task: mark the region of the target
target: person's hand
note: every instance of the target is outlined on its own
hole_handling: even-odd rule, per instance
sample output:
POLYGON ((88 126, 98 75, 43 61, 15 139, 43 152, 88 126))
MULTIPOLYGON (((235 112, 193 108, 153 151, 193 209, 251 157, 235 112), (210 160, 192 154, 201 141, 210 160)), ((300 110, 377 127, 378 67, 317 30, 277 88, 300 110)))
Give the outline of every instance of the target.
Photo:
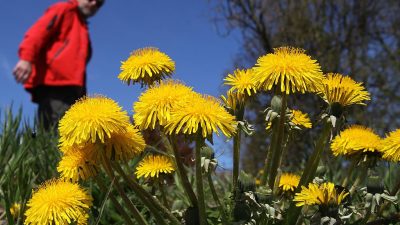
POLYGON ((31 74, 32 70, 32 65, 29 61, 23 60, 19 60, 14 68, 13 73, 13 74, 15 78, 18 83, 25 83, 31 74))

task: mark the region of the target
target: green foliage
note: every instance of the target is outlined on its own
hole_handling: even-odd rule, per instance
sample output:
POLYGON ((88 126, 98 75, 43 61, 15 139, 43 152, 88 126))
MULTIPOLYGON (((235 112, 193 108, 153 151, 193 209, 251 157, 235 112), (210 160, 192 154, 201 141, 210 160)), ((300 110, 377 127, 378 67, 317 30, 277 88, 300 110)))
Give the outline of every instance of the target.
POLYGON ((51 132, 46 132, 40 127, 36 130, 31 128, 27 123, 22 121, 22 108, 15 114, 10 110, 5 112, 1 120, 0 141, 0 200, 1 198, 0 207, 4 206, 9 224, 22 224, 23 220, 23 213, 25 209, 25 205, 31 195, 31 191, 38 185, 46 180, 56 176, 56 166, 60 156, 57 147, 57 139, 55 134, 51 132), (21 212, 17 218, 12 218, 9 209, 15 203, 21 203, 21 212))

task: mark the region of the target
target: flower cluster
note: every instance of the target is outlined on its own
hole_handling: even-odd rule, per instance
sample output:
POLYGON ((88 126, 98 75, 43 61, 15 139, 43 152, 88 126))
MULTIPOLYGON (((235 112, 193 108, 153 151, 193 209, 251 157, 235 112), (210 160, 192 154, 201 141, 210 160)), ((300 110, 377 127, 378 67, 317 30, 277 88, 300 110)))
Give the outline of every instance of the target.
MULTIPOLYGON (((133 105, 133 123, 126 112, 112 99, 102 96, 89 96, 81 98, 67 111, 59 123, 59 146, 62 156, 57 168, 61 178, 47 181, 34 191, 27 205, 25 224, 87 224, 89 216, 88 212, 93 200, 85 189, 81 188, 77 182, 89 179, 100 174, 104 166, 109 177, 120 176, 137 192, 137 196, 149 210, 168 208, 168 198, 162 196, 166 207, 161 207, 153 196, 158 194, 157 189, 150 195, 140 184, 144 182, 161 181, 176 170, 185 192, 200 219, 206 220, 203 181, 203 175, 207 172, 211 192, 215 192, 211 176, 213 171, 208 169, 211 161, 204 157, 206 151, 214 153, 211 148, 206 147, 205 140, 212 140, 212 136, 222 134, 228 138, 233 138, 234 160, 232 188, 234 192, 235 210, 240 211, 240 203, 255 201, 258 207, 264 207, 250 192, 255 191, 255 184, 245 191, 242 178, 238 178, 240 151, 241 131, 251 134, 254 130, 244 119, 245 105, 263 91, 272 91, 274 95, 270 106, 266 111, 267 130, 273 125, 268 163, 257 181, 257 187, 275 196, 283 197, 281 202, 290 200, 292 204, 299 207, 315 205, 325 209, 332 206, 337 210, 349 193, 336 187, 332 182, 310 183, 316 173, 325 144, 329 143, 334 156, 377 155, 382 158, 396 162, 400 161, 400 130, 393 131, 383 140, 372 129, 359 125, 353 125, 342 131, 331 140, 334 123, 326 123, 315 150, 301 177, 291 173, 284 173, 279 176, 282 162, 294 129, 313 128, 309 115, 299 110, 290 109, 290 94, 314 93, 325 101, 330 115, 324 114, 320 119, 327 118, 335 121, 346 107, 354 104, 363 105, 370 99, 370 95, 361 84, 348 77, 337 73, 322 74, 320 65, 302 49, 291 47, 275 48, 273 52, 260 57, 254 67, 249 69, 238 69, 224 78, 224 85, 229 87, 226 96, 222 96, 222 102, 211 96, 199 94, 181 81, 170 79, 175 70, 175 63, 169 56, 155 48, 150 47, 133 51, 126 61, 121 63, 119 79, 128 84, 138 83, 146 87, 133 105), (174 137, 196 139, 195 163, 196 189, 192 189, 184 167, 178 156, 174 137), (158 149, 147 146, 141 132, 146 131, 157 132, 167 147, 158 149), (135 179, 126 175, 118 163, 127 162, 137 156, 137 160, 133 169, 135 179), (340 114, 333 111, 338 107, 340 114), (113 174, 115 168, 119 175, 113 174)), ((266 212, 274 214, 279 211, 268 205, 266 212)), ((174 215, 164 211, 156 219, 165 215, 173 219, 174 215)), ((116 189, 123 195, 116 178, 116 189)), ((212 193, 216 203, 220 204, 216 194, 212 193)), ((217 163, 217 159, 212 159, 213 169, 217 163)), ((129 206, 129 198, 122 198, 125 202, 129 206)), ((220 205, 222 217, 225 209, 220 205)), ((272 219, 282 219, 280 214, 272 219)), ((132 203, 132 212, 137 211, 132 203)), ((312 120, 326 122, 327 120, 312 120)))
POLYGON ((95 96, 93 97, 85 97, 76 102, 66 113, 60 121, 59 129, 60 137, 60 148, 64 155, 58 167, 59 171, 64 178, 68 178, 74 180, 78 178, 85 179, 95 175, 97 170, 96 168, 101 162, 102 157, 115 161, 121 160, 126 161, 141 153, 145 147, 145 143, 143 138, 139 131, 129 122, 129 117, 114 100, 101 96, 95 96))

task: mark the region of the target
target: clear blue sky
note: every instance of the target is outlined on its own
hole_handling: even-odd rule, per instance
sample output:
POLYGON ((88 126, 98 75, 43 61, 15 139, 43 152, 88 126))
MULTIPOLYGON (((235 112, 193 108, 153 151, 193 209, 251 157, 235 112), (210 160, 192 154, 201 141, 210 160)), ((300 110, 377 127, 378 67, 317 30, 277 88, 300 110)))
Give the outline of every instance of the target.
MULTIPOLYGON (((139 85, 127 86, 117 79, 119 72, 120 62, 128 57, 131 51, 140 48, 150 46, 156 47, 170 56, 176 63, 176 72, 173 78, 178 79, 191 86, 198 92, 218 97, 222 89, 222 79, 226 70, 230 70, 235 53, 239 50, 239 35, 231 35, 227 37, 218 36, 215 26, 211 21, 213 11, 207 0, 151 0, 143 1, 121 0, 107 0, 104 6, 95 17, 90 19, 90 33, 94 51, 93 56, 88 67, 88 91, 90 95, 96 93, 105 95, 117 101, 126 110, 132 114, 132 105, 142 91, 139 85)), ((0 0, 0 27, 1 31, 0 40, 0 110, 2 111, 13 102, 15 108, 23 105, 24 117, 31 120, 36 110, 36 106, 30 102, 30 97, 19 84, 15 82, 12 76, 12 70, 17 60, 17 50, 20 42, 25 32, 42 14, 48 6, 57 1, 53 0, 16 0, 10 1, 0 0)), ((230 155, 229 147, 222 147, 222 140, 217 142, 216 146, 224 155, 228 162, 230 155)))

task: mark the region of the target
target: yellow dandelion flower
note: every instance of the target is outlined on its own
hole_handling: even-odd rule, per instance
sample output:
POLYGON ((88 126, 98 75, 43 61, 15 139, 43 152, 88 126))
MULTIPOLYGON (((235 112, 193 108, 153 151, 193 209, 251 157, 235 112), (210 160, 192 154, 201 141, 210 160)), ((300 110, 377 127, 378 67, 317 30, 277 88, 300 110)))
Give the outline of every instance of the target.
POLYGON ((257 83, 255 77, 254 79, 255 75, 253 69, 244 69, 246 70, 236 69, 233 74, 228 74, 228 75, 224 80, 224 84, 232 87, 229 89, 231 92, 235 92, 242 96, 250 96, 254 95, 257 91, 257 83))
POLYGON ((241 105, 243 106, 245 102, 245 98, 241 95, 236 92, 233 92, 230 90, 227 91, 227 96, 221 95, 220 97, 225 107, 229 108, 233 110, 236 110, 239 105, 241 105))
POLYGON ((78 145, 89 142, 94 143, 97 141, 104 143, 105 137, 111 137, 111 133, 125 131, 127 126, 129 123, 129 117, 126 111, 122 111, 121 107, 113 100, 102 96, 96 96, 94 97, 85 97, 77 101, 66 113, 60 121, 59 126, 60 141, 61 145, 65 145, 69 146, 78 145))
POLYGON ((11 206, 10 211, 10 212, 13 217, 13 218, 17 218, 19 215, 21 208, 21 204, 19 203, 15 203, 11 206))
POLYGON ((156 48, 149 47, 145 48, 139 49, 131 53, 130 57, 126 61, 122 62, 120 75, 119 73, 118 78, 125 82, 129 85, 132 80, 133 83, 137 82, 142 84, 151 85, 156 81, 160 81, 166 77, 171 76, 175 69, 175 62, 167 55, 156 48))
POLYGON ((396 162, 399 162, 400 160, 400 129, 395 130, 397 131, 390 132, 388 136, 384 139, 383 140, 381 146, 381 150, 383 153, 383 158, 389 160, 396 162))
POLYGON ((127 161, 131 159, 142 152, 143 152, 146 145, 143 137, 138 129, 134 128, 133 124, 126 127, 126 131, 122 131, 111 134, 111 138, 107 139, 105 143, 105 149, 107 158, 114 160, 120 160, 127 161))
POLYGON ((236 132, 236 125, 235 118, 223 108, 218 100, 213 97, 196 95, 191 99, 191 103, 175 109, 171 112, 171 119, 165 127, 168 134, 176 133, 177 134, 181 133, 186 134, 196 134, 199 130, 204 138, 210 136, 214 132, 219 136, 219 129, 226 137, 230 137, 236 132))
POLYGON ((266 90, 270 90, 273 88, 277 88, 279 92, 285 93, 287 94, 299 92, 303 93, 308 92, 317 92, 322 82, 323 76, 320 66, 315 59, 314 61, 310 56, 306 55, 304 49, 289 47, 274 48, 274 53, 267 54, 259 58, 255 67, 254 68, 257 82, 259 83, 259 87, 266 90))
POLYGON ((86 180, 97 175, 98 169, 95 163, 99 160, 97 155, 98 149, 96 149, 94 144, 89 143, 85 146, 62 147, 61 150, 64 154, 59 163, 57 167, 57 171, 59 172, 61 177, 72 182, 76 182, 81 179, 86 180))
POLYGON ((169 157, 162 155, 150 155, 143 159, 139 164, 136 169, 135 175, 136 173, 137 178, 140 178, 144 176, 146 178, 150 176, 151 177, 159 177, 159 174, 167 174, 171 173, 175 170, 173 166, 172 161, 169 157))
POLYGON ((299 110, 291 110, 292 114, 291 121, 294 125, 301 127, 307 128, 311 128, 312 126, 311 120, 310 119, 308 115, 309 114, 304 113, 299 110))
POLYGON ((293 192, 299 183, 300 179, 300 176, 294 174, 288 173, 283 173, 280 178, 279 185, 280 189, 281 187, 283 191, 291 191, 293 192))
POLYGON ((298 202, 295 204, 299 207, 305 205, 321 205, 325 206, 332 205, 340 205, 343 200, 350 193, 343 191, 339 193, 335 188, 335 184, 328 182, 319 185, 317 184, 311 183, 306 187, 302 186, 302 189, 300 193, 296 193, 293 201, 298 202))
POLYGON ((195 93, 190 86, 188 87, 176 81, 170 80, 161 82, 159 85, 154 85, 141 94, 138 101, 134 103, 133 109, 134 115, 133 117, 136 125, 137 125, 143 130, 149 128, 154 129, 158 125, 164 126, 171 118, 171 109, 179 105, 185 104, 183 105, 189 104, 191 98, 195 93))
POLYGON ((318 94, 329 104, 338 103, 342 106, 346 106, 354 104, 365 105, 364 101, 370 100, 370 96, 369 92, 365 90, 361 83, 356 82, 351 78, 349 76, 345 76, 341 74, 335 73, 328 73, 325 79, 323 79, 321 89, 318 94))
POLYGON ((380 148, 381 138, 371 129, 363 126, 357 125, 353 125, 343 131, 338 135, 334 138, 331 144, 331 150, 335 156, 342 155, 350 155, 358 153, 369 152, 379 152, 380 148))
POLYGON ((78 224, 87 224, 88 215, 88 211, 92 203, 92 199, 90 195, 76 183, 60 180, 50 180, 41 185, 38 190, 34 191, 31 198, 27 204, 28 208, 25 214, 26 217, 25 224, 40 225, 48 224, 67 225, 73 222, 78 222, 78 224))

